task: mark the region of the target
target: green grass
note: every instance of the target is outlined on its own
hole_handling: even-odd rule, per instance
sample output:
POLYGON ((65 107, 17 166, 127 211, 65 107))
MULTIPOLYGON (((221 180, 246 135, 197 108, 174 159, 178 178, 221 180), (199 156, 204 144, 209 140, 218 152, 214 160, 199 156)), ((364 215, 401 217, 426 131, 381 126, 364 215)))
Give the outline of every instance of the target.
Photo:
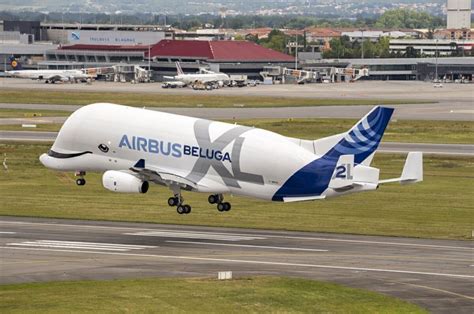
MULTIPOLYGON (((397 184, 383 185, 375 192, 356 194, 328 200, 293 204, 275 203, 234 196, 225 196, 233 205, 231 212, 221 213, 207 203, 207 195, 184 192, 185 201, 193 206, 193 213, 189 215, 177 215, 175 209, 167 206, 166 201, 172 193, 165 188, 152 185, 148 194, 118 194, 107 191, 102 187, 100 174, 87 174, 87 186, 79 187, 75 185, 72 174, 56 172, 46 169, 39 163, 38 156, 49 149, 49 145, 0 144, 0 156, 6 153, 10 170, 0 172, 0 215, 8 215, 122 221, 134 221, 160 223, 292 230, 381 235, 455 239, 470 239, 474 224, 474 195, 473 190, 474 158, 425 156, 425 181, 416 185, 402 186, 397 184)), ((374 166, 381 168, 382 178, 399 177, 405 156, 381 154, 374 161, 374 166)))
POLYGON ((257 277, 223 281, 208 279, 146 279, 99 281, 81 281, 21 284, 0 286, 0 313, 75 313, 94 312, 99 313, 122 312, 157 313, 320 313, 426 313, 426 311, 417 306, 398 299, 373 292, 333 284, 301 279, 272 277, 257 277))
MULTIPOLYGON (((383 141, 390 142, 441 143, 446 144, 451 143, 474 144, 474 122, 468 121, 434 121, 412 120, 404 120, 398 121, 391 121, 384 135, 383 141)), ((344 132, 354 125, 359 120, 355 119, 257 119, 253 120, 235 120, 237 123, 273 131, 280 134, 287 136, 305 139, 316 139, 344 132)))
MULTIPOLYGON (((384 137, 384 142, 416 142, 420 143, 461 144, 474 144, 474 122, 466 121, 403 121, 392 121, 389 125, 384 137)), ((352 119, 256 119, 254 120, 240 120, 224 121, 227 122, 236 123, 265 129, 288 136, 306 139, 315 139, 324 137, 347 131, 358 120, 352 119)), ((21 125, 0 125, 0 130, 25 131, 59 131, 61 124, 38 124, 37 128, 27 129, 21 127, 21 125)))
POLYGON ((320 99, 298 98, 246 96, 230 96, 208 95, 180 95, 145 93, 95 92, 49 91, 28 91, 27 93, 23 90, 0 90, 0 98, 3 103, 23 103, 46 104, 79 105, 84 105, 96 102, 108 102, 141 107, 193 107, 200 106, 216 108, 222 108, 239 106, 252 107, 276 107, 344 105, 361 105, 426 103, 426 101, 413 100, 409 99, 392 100, 380 99, 320 99))
POLYGON ((54 110, 40 110, 18 109, 1 109, 0 107, 0 118, 23 118, 44 117, 67 116, 68 116, 72 113, 71 112, 54 110))
MULTIPOLYGON (((53 132, 58 132, 63 124, 37 124, 36 128, 25 128, 20 125, 0 125, 0 130, 3 131, 32 131, 53 132)), ((34 124, 34 122, 31 123, 34 124)))

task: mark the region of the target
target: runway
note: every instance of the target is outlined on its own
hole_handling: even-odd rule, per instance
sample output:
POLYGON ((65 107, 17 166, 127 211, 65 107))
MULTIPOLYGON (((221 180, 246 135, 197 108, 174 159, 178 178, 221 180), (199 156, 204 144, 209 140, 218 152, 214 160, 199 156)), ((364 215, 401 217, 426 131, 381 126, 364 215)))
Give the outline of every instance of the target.
MULTIPOLYGON (((407 153, 411 151, 420 151, 427 154, 449 155, 470 156, 474 156, 474 145, 462 144, 436 144, 414 143, 383 142, 377 151, 384 153, 407 153)), ((0 131, 0 141, 15 141, 38 142, 53 142, 57 136, 57 132, 24 131, 0 131)))
MULTIPOLYGON (((171 108, 147 107, 147 109, 190 116, 207 119, 263 119, 272 118, 276 119, 299 118, 348 118, 359 119, 368 113, 374 107, 368 105, 346 106, 339 106, 290 107, 264 108, 247 108, 243 107, 229 108, 207 108, 203 107, 195 108, 171 108)), ((452 101, 439 102, 441 103, 424 104, 386 105, 395 108, 393 119, 408 120, 438 120, 461 121, 474 121, 474 110, 471 101, 456 102, 452 101)), ((0 109, 56 110, 73 112, 82 106, 73 105, 20 104, 12 104, 0 103, 0 109)), ((62 123, 67 117, 57 117, 55 123, 62 123)), ((12 120, 8 124, 20 124, 18 120, 6 119, 1 120, 6 121, 12 120)), ((33 119, 40 120, 47 120, 47 117, 33 119)), ((7 124, 7 123, 0 121, 0 124, 7 124)))
POLYGON ((1 265, 0 280, 2 284, 37 281, 130 278, 155 276, 178 277, 215 277, 218 271, 233 271, 234 276, 273 275, 293 276, 333 282, 374 291, 398 297, 417 304, 436 313, 471 313, 474 306, 474 278, 473 243, 469 241, 433 240, 277 231, 130 223, 122 223, 6 217, 0 217, 0 239, 1 265))

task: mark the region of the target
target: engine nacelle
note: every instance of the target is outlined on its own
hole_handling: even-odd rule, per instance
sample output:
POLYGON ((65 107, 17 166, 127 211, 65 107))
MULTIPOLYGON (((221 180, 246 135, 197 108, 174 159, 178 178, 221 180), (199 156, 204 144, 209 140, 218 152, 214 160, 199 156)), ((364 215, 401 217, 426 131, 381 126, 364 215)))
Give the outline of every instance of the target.
POLYGON ((109 170, 104 173, 102 179, 103 186, 107 189, 114 192, 125 193, 146 193, 149 187, 149 183, 140 179, 133 175, 125 172, 109 170))

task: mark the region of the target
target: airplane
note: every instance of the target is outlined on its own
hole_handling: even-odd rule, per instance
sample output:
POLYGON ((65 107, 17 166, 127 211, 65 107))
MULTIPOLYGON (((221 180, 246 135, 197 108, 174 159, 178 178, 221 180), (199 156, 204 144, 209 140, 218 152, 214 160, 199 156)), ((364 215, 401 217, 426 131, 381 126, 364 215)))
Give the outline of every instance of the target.
POLYGON ((85 81, 91 79, 91 75, 88 74, 83 70, 24 70, 20 62, 18 61, 12 56, 10 59, 10 64, 14 70, 8 71, 4 71, 6 75, 11 77, 32 79, 35 80, 43 80, 47 83, 64 82, 68 82, 85 81))
POLYGON ((379 169, 369 166, 395 109, 377 106, 346 132, 315 140, 305 140, 283 136, 266 130, 132 107, 106 103, 96 103, 79 108, 65 122, 49 152, 41 155, 39 159, 46 168, 63 171, 75 171, 78 186, 84 185, 86 171, 102 172, 102 184, 108 191, 128 193, 146 193, 151 183, 167 186, 172 192, 167 205, 175 207, 179 214, 190 214, 191 206, 183 202, 182 191, 208 193, 208 203, 217 205, 218 212, 231 210, 231 204, 224 201, 224 194, 238 195, 271 201, 290 202, 323 200, 348 194, 376 190, 380 184, 395 182, 407 184, 423 181, 423 157, 421 152, 409 152, 400 178, 379 180, 379 169))
POLYGON ((217 86, 221 87, 230 82, 230 78, 227 74, 223 73, 217 73, 203 69, 201 70, 205 73, 201 73, 185 74, 183 71, 181 66, 179 62, 176 62, 177 74, 176 76, 164 76, 165 79, 170 79, 184 83, 185 85, 198 86, 200 85, 217 87, 217 86))

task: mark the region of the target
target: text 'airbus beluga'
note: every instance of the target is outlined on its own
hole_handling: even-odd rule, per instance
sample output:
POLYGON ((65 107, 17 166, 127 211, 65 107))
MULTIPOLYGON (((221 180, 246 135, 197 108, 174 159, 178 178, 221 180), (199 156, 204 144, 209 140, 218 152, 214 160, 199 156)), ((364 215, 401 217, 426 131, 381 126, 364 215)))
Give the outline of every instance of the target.
POLYGON ((176 206, 179 214, 188 214, 192 207, 184 204, 181 194, 182 190, 209 193, 208 203, 217 204, 218 211, 229 211, 231 206, 222 196, 229 193, 273 201, 293 202, 318 200, 352 193, 376 190, 380 183, 397 182, 404 184, 423 181, 422 152, 409 152, 400 178, 379 180, 379 169, 369 166, 393 112, 392 108, 376 107, 347 132, 313 141, 290 138, 265 130, 130 107, 104 103, 83 106, 71 115, 63 125, 50 151, 39 158, 47 168, 64 171, 76 171, 78 185, 85 185, 84 175, 88 171, 104 172, 102 179, 105 188, 115 192, 146 193, 150 182, 168 186, 174 195, 168 199, 169 206, 176 206))

